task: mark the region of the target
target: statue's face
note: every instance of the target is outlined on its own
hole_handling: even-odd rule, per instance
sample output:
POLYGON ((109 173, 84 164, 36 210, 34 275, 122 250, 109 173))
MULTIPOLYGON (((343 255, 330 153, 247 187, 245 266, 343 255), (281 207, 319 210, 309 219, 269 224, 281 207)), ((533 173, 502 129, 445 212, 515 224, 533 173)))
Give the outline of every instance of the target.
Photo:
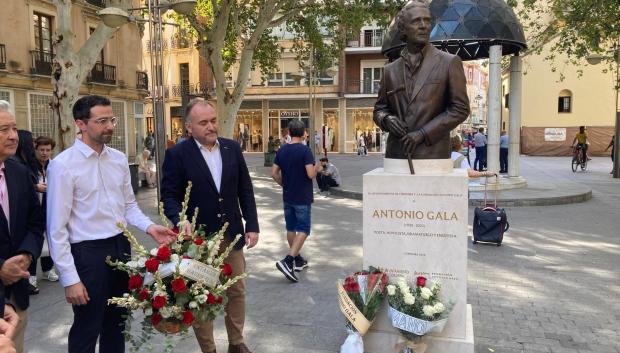
POLYGON ((417 6, 409 8, 403 15, 401 27, 408 41, 406 42, 420 45, 424 45, 429 42, 429 38, 431 29, 431 14, 429 9, 424 7, 417 6))

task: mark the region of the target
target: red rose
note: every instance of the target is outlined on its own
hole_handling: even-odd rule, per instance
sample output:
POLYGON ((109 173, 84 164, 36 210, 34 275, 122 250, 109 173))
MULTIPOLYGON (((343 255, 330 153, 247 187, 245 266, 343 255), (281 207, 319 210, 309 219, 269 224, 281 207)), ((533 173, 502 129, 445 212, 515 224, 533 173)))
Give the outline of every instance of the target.
POLYGON ((166 305, 166 297, 162 296, 155 296, 153 299, 152 303, 152 307, 155 309, 159 309, 166 305))
POLYGON ((358 283, 357 282, 354 282, 346 284, 343 287, 346 292, 349 292, 356 293, 360 292, 360 287, 358 283))
POLYGON ((161 314, 157 313, 154 313, 151 318, 151 320, 152 326, 156 326, 161 322, 162 318, 161 314))
POLYGON ((152 272, 153 273, 157 271, 159 266, 159 261, 155 258, 151 258, 145 261, 145 266, 148 272, 152 272))
POLYGON ((184 311, 183 313, 183 317, 182 322, 186 325, 188 326, 192 324, 194 320, 194 317, 192 312, 190 311, 184 311))
POLYGON ((217 305, 218 304, 222 304, 223 300, 223 297, 222 296, 218 296, 216 300, 217 305))
POLYGON ((139 275, 137 274, 130 277, 128 283, 128 288, 129 290, 133 290, 137 289, 141 287, 143 282, 142 281, 142 277, 139 275))
POLYGON ((171 284, 172 288, 175 293, 184 292, 186 291, 186 286, 185 281, 181 278, 177 278, 173 280, 172 279, 171 284))
POLYGON ((142 289, 139 293, 139 297, 140 301, 144 301, 150 298, 150 293, 148 289, 142 289))
POLYGON ((224 263, 221 267, 222 274, 227 277, 232 275, 232 267, 230 264, 224 263))
POLYGON ((187 255, 185 255, 184 254, 183 259, 191 259, 191 257, 187 255))
POLYGON ((207 299, 207 303, 210 304, 214 304, 216 303, 216 299, 214 295, 210 293, 209 292, 207 299))
POLYGON ((179 233, 179 228, 176 226, 175 226, 171 229, 172 231, 172 232, 178 235, 179 233))
POLYGON ((194 244, 198 245, 198 246, 202 245, 204 241, 203 240, 203 239, 198 238, 193 240, 194 244))
POLYGON ((419 287, 424 287, 426 284, 427 279, 426 278, 422 276, 418 276, 416 280, 416 285, 419 287))
POLYGON ((356 281, 355 277, 351 276, 349 276, 345 278, 345 285, 353 283, 356 283, 356 281))
POLYGON ((157 254, 157 258, 161 261, 165 262, 169 261, 170 257, 172 253, 170 249, 166 246, 161 246, 158 250, 157 254))

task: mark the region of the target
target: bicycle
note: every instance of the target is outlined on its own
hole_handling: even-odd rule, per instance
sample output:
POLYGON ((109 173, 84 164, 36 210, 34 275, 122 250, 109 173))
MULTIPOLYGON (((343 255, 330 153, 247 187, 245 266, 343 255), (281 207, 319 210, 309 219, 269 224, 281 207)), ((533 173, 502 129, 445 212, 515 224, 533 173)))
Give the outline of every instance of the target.
POLYGON ((587 167, 587 157, 585 151, 585 149, 580 145, 574 146, 576 147, 570 146, 573 150, 573 155, 571 164, 573 173, 574 172, 576 172, 579 167, 580 167, 582 171, 586 171, 587 167))

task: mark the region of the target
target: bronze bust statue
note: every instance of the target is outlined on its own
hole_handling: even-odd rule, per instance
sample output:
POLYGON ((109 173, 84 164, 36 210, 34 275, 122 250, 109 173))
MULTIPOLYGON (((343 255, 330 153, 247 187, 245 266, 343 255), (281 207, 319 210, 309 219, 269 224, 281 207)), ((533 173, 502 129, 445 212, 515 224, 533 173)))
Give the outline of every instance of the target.
POLYGON ((431 26, 431 15, 428 5, 420 0, 413 0, 404 5, 397 16, 398 33, 402 33, 406 45, 398 59, 385 65, 378 95, 374 110, 374 121, 384 131, 390 132, 387 140, 385 157, 397 159, 450 159, 450 132, 466 119, 470 112, 464 72, 461 59, 457 56, 436 49, 429 41, 431 26))

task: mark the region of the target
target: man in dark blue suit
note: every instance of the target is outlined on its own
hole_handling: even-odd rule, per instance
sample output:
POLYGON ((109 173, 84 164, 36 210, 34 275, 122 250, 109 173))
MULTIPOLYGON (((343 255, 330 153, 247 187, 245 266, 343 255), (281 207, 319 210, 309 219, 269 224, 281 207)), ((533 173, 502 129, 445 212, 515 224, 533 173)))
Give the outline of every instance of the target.
MULTIPOLYGON (((195 208, 199 209, 197 224, 205 225, 205 231, 209 234, 219 231, 225 223, 229 223, 222 249, 229 245, 236 235, 244 234, 226 260, 232 267, 234 277, 245 271, 244 244, 249 249, 257 244, 259 228, 252 184, 239 144, 232 140, 218 137, 217 132, 217 116, 215 107, 203 99, 194 99, 187 106, 185 119, 186 127, 193 137, 167 150, 164 161, 161 194, 165 214, 176 225, 189 231, 189 223, 179 224, 184 194, 189 181, 193 184, 189 200, 187 215, 188 219, 192 219, 195 208)), ((240 280, 227 290, 228 300, 225 321, 229 343, 228 353, 251 353, 243 340, 243 330, 245 315, 245 281, 240 280)), ((216 353, 212 322, 203 322, 193 327, 198 341, 203 353, 216 353)))
POLYGON ((19 316, 19 323, 15 329, 13 339, 18 353, 23 351, 24 336, 27 320, 26 310, 29 305, 28 282, 29 272, 27 271, 33 259, 40 256, 43 240, 44 219, 38 199, 27 168, 16 161, 8 158, 15 153, 18 141, 15 118, 11 113, 5 110, 0 110, 0 280, 4 295, 0 296, 0 307, 4 308, 5 302, 14 306, 19 316))

